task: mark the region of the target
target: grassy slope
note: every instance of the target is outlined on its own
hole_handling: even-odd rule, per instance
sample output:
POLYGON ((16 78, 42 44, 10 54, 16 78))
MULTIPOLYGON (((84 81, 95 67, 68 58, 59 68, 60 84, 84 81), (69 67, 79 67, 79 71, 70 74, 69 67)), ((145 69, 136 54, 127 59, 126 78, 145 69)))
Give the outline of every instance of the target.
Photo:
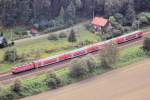
MULTIPOLYGON (((27 42, 29 41, 22 43, 16 44, 15 47, 17 50, 19 55, 20 54, 24 53, 28 54, 32 54, 33 51, 40 50, 44 50, 42 51, 46 50, 57 49, 56 51, 49 54, 48 53, 44 53, 42 54, 42 58, 48 57, 53 55, 65 52, 73 49, 74 48, 66 50, 62 50, 63 47, 66 47, 72 44, 68 42, 67 39, 68 38, 62 39, 57 40, 59 41, 50 41, 46 39, 48 38, 41 38, 43 39, 34 40, 27 42)), ((82 29, 78 31, 77 34, 78 38, 78 42, 81 41, 87 40, 95 42, 98 40, 99 40, 101 39, 97 36, 84 29, 82 29)), ((1 72, 5 72, 9 71, 12 66, 12 65, 16 65, 15 64, 11 64, 1 63, 0 68, 0 74, 1 72)), ((0 49, 0 61, 2 61, 4 53, 6 49, 0 49)))

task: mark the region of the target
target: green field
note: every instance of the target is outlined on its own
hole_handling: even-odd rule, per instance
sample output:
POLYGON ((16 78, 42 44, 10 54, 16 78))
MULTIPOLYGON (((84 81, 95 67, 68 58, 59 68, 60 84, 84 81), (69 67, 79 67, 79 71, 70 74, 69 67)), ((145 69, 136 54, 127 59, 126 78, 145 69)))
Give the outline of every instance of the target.
MULTIPOLYGON (((145 58, 146 57, 145 53, 141 48, 141 46, 133 46, 135 47, 125 49, 119 52, 119 57, 117 58, 119 58, 115 65, 114 64, 114 69, 115 69, 126 66, 130 64, 134 63, 145 58)), ((67 76, 69 72, 68 68, 65 68, 61 69, 57 71, 56 72, 57 75, 61 77, 65 77, 67 76)), ((29 79, 25 79, 24 81, 27 85, 29 81, 30 82, 40 81, 46 78, 44 77, 46 76, 45 73, 44 75, 41 75, 41 76, 29 79)), ((96 73, 99 73, 97 70, 96 73)), ((101 74, 101 71, 100 72, 101 74)))
MULTIPOLYGON (((77 48, 73 47, 72 48, 72 43, 69 43, 67 40, 67 38, 56 40, 58 41, 51 41, 47 39, 47 37, 45 38, 38 39, 36 40, 32 40, 24 42, 18 43, 14 46, 16 49, 19 55, 22 54, 27 54, 31 56, 32 58, 33 53, 37 51, 38 51, 42 52, 41 57, 42 58, 48 57, 54 55, 62 53, 68 51, 75 49, 77 48), (45 53, 46 50, 53 50, 53 52, 49 53, 45 53)), ((88 41, 95 42, 100 41, 100 37, 97 36, 84 29, 80 29, 80 31, 79 29, 77 33, 76 31, 78 41, 74 44, 77 44, 82 41, 88 41)), ((0 64, 0 73, 9 71, 12 66, 17 64, 17 65, 21 64, 17 62, 13 64, 3 63, 0 64)), ((9 48, 4 48, 6 49, 0 49, 0 61, 4 60, 3 59, 3 58, 5 51, 9 48)), ((65 33, 68 34, 70 33, 65 33)), ((49 34, 51 34, 50 32, 49 34)))
MULTIPOLYGON (((23 90, 21 90, 21 93, 22 94, 17 96, 22 97, 31 96, 42 92, 51 90, 51 89, 48 85, 46 79, 47 81, 47 74, 49 73, 45 73, 42 75, 27 79, 22 79, 23 90)), ((119 58, 115 65, 114 64, 114 69, 118 68, 123 67, 132 63, 134 63, 143 59, 146 57, 145 53, 141 48, 141 46, 134 46, 134 47, 122 50, 119 54, 120 54, 118 58, 119 58)), ((107 69, 106 69, 101 66, 99 66, 91 72, 89 72, 87 77, 79 78, 74 78, 70 76, 70 70, 68 68, 64 68, 57 71, 55 71, 56 75, 60 78, 62 82, 62 86, 64 86, 70 84, 86 79, 90 77, 92 77, 96 75, 100 75, 106 72, 111 71, 107 69)), ((4 97, 7 98, 7 95, 11 95, 15 97, 15 93, 10 90, 10 86, 9 85, 5 85, 7 86, 4 86, 3 90, 7 92, 0 92, 0 97, 4 97), (14 94, 11 94, 12 93, 14 94)), ((99 60, 98 62, 100 62, 99 60)))

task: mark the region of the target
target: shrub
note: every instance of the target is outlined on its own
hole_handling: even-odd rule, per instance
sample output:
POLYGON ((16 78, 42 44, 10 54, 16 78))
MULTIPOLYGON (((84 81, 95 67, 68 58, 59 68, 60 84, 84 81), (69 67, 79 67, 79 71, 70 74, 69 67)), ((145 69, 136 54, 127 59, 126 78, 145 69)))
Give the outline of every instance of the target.
POLYGON ((146 51, 150 51, 150 38, 146 37, 144 40, 143 50, 144 49, 146 51))
POLYGON ((131 27, 125 26, 123 29, 124 33, 127 33, 131 31, 131 27))
POLYGON ((89 71, 87 67, 87 65, 85 61, 86 60, 80 59, 73 59, 75 60, 71 61, 70 68, 70 73, 72 77, 78 78, 83 77, 88 75, 88 71, 89 71))
POLYGON ((57 77, 55 73, 51 72, 50 71, 47 77, 47 83, 49 88, 55 89, 61 86, 62 84, 62 82, 61 80, 58 76, 57 77))
POLYGON ((140 27, 144 26, 149 25, 150 17, 148 17, 146 13, 141 13, 138 15, 138 19, 140 23, 140 27))
POLYGON ((16 49, 10 49, 6 50, 6 51, 4 55, 4 61, 10 62, 11 63, 16 61, 18 57, 16 49))
POLYGON ((74 30, 72 29, 70 32, 68 39, 68 42, 72 42, 72 43, 77 41, 76 34, 74 30))
POLYGON ((19 94, 19 96, 21 92, 23 87, 21 81, 20 80, 16 80, 12 86, 11 85, 11 90, 17 94, 19 94))
POLYGON ((86 29, 91 32, 94 33, 95 31, 94 27, 93 26, 93 25, 88 23, 88 24, 85 25, 86 29))
POLYGON ((59 34, 59 38, 66 38, 68 36, 63 32, 59 34))
POLYGON ((13 100, 15 96, 16 95, 12 94, 14 93, 8 90, 2 90, 4 91, 0 92, 0 100, 13 100))
POLYGON ((111 42, 107 44, 104 49, 100 52, 100 56, 101 66, 105 68, 112 68, 112 65, 116 63, 118 56, 118 50, 116 44, 115 44, 112 42, 111 42))
POLYGON ((84 58, 85 60, 89 71, 91 72, 97 68, 96 59, 95 60, 94 56, 90 55, 88 55, 84 58))
POLYGON ((54 41, 58 40, 58 35, 56 34, 51 34, 48 36, 48 40, 54 40, 54 41))
POLYGON ((123 22, 123 18, 124 18, 122 14, 120 13, 116 13, 114 16, 118 23, 119 22, 122 26, 123 22))

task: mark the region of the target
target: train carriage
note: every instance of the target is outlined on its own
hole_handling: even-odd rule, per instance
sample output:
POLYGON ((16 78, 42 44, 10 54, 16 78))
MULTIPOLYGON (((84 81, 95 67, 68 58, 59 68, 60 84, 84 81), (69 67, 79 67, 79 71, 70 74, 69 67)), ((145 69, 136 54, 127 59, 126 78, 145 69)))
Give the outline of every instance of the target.
POLYGON ((42 67, 45 66, 59 62, 69 59, 85 55, 89 53, 90 53, 100 50, 104 48, 106 44, 112 41, 118 44, 124 43, 135 39, 139 38, 143 36, 143 32, 139 31, 135 31, 135 32, 118 37, 102 42, 97 43, 92 45, 86 46, 82 48, 75 50, 62 54, 57 55, 52 57, 49 57, 47 58, 34 61, 32 62, 34 63, 24 65, 17 67, 12 68, 12 73, 17 73, 22 72, 36 68, 42 67))
POLYGON ((34 69, 34 65, 31 63, 32 64, 28 64, 17 67, 13 67, 12 69, 12 73, 15 73, 13 74, 22 72, 27 71, 33 69, 34 69))

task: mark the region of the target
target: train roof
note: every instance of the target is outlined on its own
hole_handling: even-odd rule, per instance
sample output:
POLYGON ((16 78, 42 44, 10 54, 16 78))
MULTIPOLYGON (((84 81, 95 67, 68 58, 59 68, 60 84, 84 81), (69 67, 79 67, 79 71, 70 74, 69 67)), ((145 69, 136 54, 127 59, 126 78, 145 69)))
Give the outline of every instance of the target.
MULTIPOLYGON (((46 58, 33 61, 33 62, 42 61, 49 59, 51 59, 56 58, 65 54, 69 54, 77 51, 85 50, 85 49, 94 45, 98 45, 107 43, 114 40, 114 39, 119 38, 117 37, 109 40, 103 41, 93 44, 85 46, 86 47, 79 48, 75 50, 74 50, 64 53, 56 55, 46 58)), ((128 33, 124 35, 120 36, 121 37, 123 37, 134 34, 135 33, 140 32, 142 31, 137 31, 129 33, 128 33)))

